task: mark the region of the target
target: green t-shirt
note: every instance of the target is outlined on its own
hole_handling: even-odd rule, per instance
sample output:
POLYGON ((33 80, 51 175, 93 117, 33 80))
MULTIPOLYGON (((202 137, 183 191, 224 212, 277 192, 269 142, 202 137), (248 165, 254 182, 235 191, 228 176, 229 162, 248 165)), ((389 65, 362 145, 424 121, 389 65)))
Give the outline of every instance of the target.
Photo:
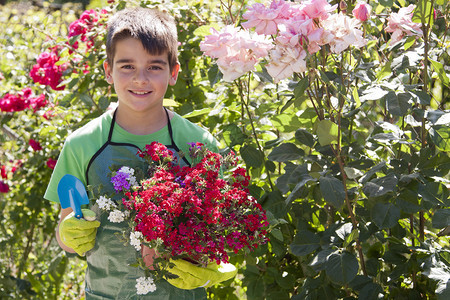
MULTIPOLYGON (((57 191, 57 187, 60 180, 65 174, 70 174, 79 178, 86 187, 85 173, 91 158, 103 145, 108 140, 108 135, 112 120, 112 112, 108 111, 99 117, 91 121, 68 136, 61 152, 44 196, 45 199, 55 202, 59 202, 57 191)), ((214 152, 218 152, 218 143, 208 131, 174 113, 171 122, 174 142, 180 149, 184 153, 188 154, 189 147, 188 143, 197 142, 201 142, 209 149, 214 152)), ((110 141, 120 143, 130 143, 142 148, 147 144, 156 141, 166 145, 171 144, 169 133, 167 125, 157 132, 147 135, 135 135, 128 132, 122 128, 116 123, 114 127, 113 134, 110 141)), ((108 166, 105 166, 105 172, 108 172, 108 166)), ((187 155, 188 160, 191 158, 187 155)))

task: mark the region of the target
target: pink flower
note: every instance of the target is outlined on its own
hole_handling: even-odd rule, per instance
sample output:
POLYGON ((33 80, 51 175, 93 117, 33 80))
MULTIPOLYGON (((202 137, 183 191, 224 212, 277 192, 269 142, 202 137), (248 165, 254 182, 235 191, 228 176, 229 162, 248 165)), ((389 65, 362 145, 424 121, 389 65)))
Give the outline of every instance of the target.
POLYGON ((35 152, 36 151, 42 150, 42 147, 39 142, 33 139, 31 139, 29 140, 29 144, 35 152))
POLYGON ((52 158, 48 158, 47 162, 46 163, 47 167, 53 170, 54 169, 57 162, 58 161, 52 158))
POLYGON ((291 76, 296 72, 299 73, 307 71, 306 61, 305 59, 307 54, 305 50, 299 45, 296 47, 291 47, 283 45, 277 45, 274 49, 270 51, 270 62, 266 67, 268 72, 274 80, 274 82, 278 82, 291 76))
POLYGON ((357 19, 363 22, 369 19, 371 11, 371 6, 364 2, 358 2, 355 7, 352 11, 353 16, 357 19))
POLYGON ((391 46, 397 44, 405 35, 410 36, 416 35, 417 36, 421 36, 423 33, 420 28, 420 24, 412 22, 413 10, 415 9, 415 5, 412 4, 407 7, 401 8, 399 9, 398 13, 393 13, 387 18, 388 24, 385 30, 387 32, 392 32, 391 41, 391 46))
POLYGON ((332 34, 332 38, 330 38, 329 44, 331 48, 332 52, 339 54, 350 46, 359 47, 366 45, 366 41, 363 37, 363 32, 358 29, 360 22, 343 14, 340 13, 331 15, 327 20, 322 21, 323 28, 331 34, 332 34))
POLYGON ((331 6, 328 2, 327 0, 306 0, 308 1, 303 1, 301 4, 301 9, 309 18, 314 19, 324 20, 328 18, 330 16, 330 12, 336 10, 337 6, 338 5, 331 6))
POLYGON ((269 50, 273 47, 272 43, 264 36, 250 33, 246 30, 241 30, 229 25, 220 32, 214 29, 211 30, 212 34, 205 37, 205 40, 200 43, 200 49, 207 55, 213 58, 218 58, 217 64, 223 75, 225 81, 230 82, 248 72, 254 69, 254 67, 259 60, 267 55, 269 50))
POLYGON ((4 79, 5 79, 4 75, 0 72, 0 81, 4 79))
POLYGON ((8 94, 10 93, 5 94, 3 98, 0 98, 0 110, 6 112, 13 112, 22 111, 30 107, 32 100, 31 95, 32 97, 32 92, 31 88, 24 88, 24 89, 16 94, 8 94))
POLYGON ((252 6, 243 14, 243 18, 249 21, 242 23, 242 27, 246 29, 255 28, 256 33, 261 34, 268 35, 272 35, 277 33, 277 25, 282 22, 289 17, 291 5, 283 0, 273 0, 269 8, 266 8, 264 4, 256 3, 252 6))
POLYGON ((8 193, 9 191, 9 185, 3 181, 0 181, 0 193, 8 193))

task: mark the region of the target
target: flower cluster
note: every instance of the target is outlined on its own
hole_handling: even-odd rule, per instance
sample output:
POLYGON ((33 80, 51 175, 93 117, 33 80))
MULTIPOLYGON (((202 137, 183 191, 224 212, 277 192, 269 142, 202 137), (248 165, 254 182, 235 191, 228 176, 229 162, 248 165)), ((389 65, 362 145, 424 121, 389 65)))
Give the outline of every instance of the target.
POLYGON ((369 11, 365 15, 363 10, 368 8, 363 6, 356 11, 357 17, 353 18, 341 13, 331 13, 336 10, 337 5, 331 6, 327 0, 307 0, 299 2, 295 2, 280 0, 273 0, 268 6, 261 3, 257 3, 248 8, 242 17, 247 21, 242 23, 243 29, 236 29, 230 30, 230 25, 220 32, 213 30, 211 35, 205 37, 201 44, 201 49, 207 55, 213 58, 217 58, 219 67, 224 74, 224 80, 231 81, 253 69, 255 64, 264 58, 268 61, 266 67, 268 72, 276 82, 289 77, 296 73, 307 72, 307 56, 318 52, 323 46, 328 45, 333 53, 340 53, 351 45, 355 47, 362 47, 367 43, 363 36, 363 31, 359 29, 364 18, 368 17, 369 11), (234 52, 229 51, 236 43, 239 47, 239 53, 249 53, 250 55, 238 55, 234 52), (227 68, 221 65, 230 66, 230 60, 240 68, 227 68), (245 30, 254 28, 256 35, 252 35, 245 30), (245 43, 240 42, 245 35, 245 43))
POLYGON ((23 88, 19 93, 13 94, 8 93, 3 96, 0 100, 0 110, 4 112, 16 112, 25 110, 30 108, 34 110, 35 112, 41 108, 46 106, 48 103, 48 101, 43 93, 35 98, 31 89, 32 88, 23 88))
MULTIPOLYGON (((147 174, 138 180, 134 178, 135 170, 122 166, 119 171, 113 173, 111 181, 116 191, 123 193, 122 203, 116 203, 104 196, 95 201, 101 210, 109 213, 109 218, 111 222, 130 220, 131 225, 129 236, 129 242, 137 251, 141 251, 141 244, 155 249, 159 256, 165 259, 172 258, 186 258, 204 265, 210 262, 228 262, 230 253, 247 253, 267 241, 265 228, 268 224, 264 209, 249 193, 248 187, 250 179, 245 169, 237 166, 237 159, 232 152, 225 157, 210 151, 201 143, 191 143, 189 155, 196 163, 192 166, 180 167, 171 151, 161 144, 153 142, 137 153, 148 162, 149 166, 142 174, 147 174), (125 211, 120 210, 121 206, 125 211)), ((154 266, 154 270, 162 269, 154 266)))
POLYGON ((253 70, 255 65, 259 62, 260 59, 268 55, 268 51, 272 48, 272 44, 267 37, 257 34, 253 34, 246 30, 240 30, 230 25, 225 27, 223 31, 219 32, 213 28, 211 30, 213 34, 206 37, 204 41, 200 44, 200 48, 207 55, 213 58, 217 58, 217 64, 224 76, 223 80, 230 82, 247 72, 253 70))
POLYGON ((40 54, 37 59, 37 64, 33 65, 33 66, 29 74, 35 83, 39 83, 43 85, 50 86, 54 90, 63 90, 66 86, 59 86, 62 81, 63 72, 67 69, 68 65, 65 63, 61 64, 57 63, 60 59, 58 52, 58 47, 55 46, 51 49, 40 54))
POLYGON ((86 51, 93 47, 96 36, 96 34, 92 34, 92 28, 100 26, 106 26, 105 16, 109 13, 105 10, 102 10, 99 12, 93 9, 83 12, 79 19, 72 22, 69 26, 69 34, 68 32, 69 44, 75 49, 79 49, 79 44, 78 40, 73 37, 78 37, 82 42, 86 43, 86 51))
POLYGON ((421 36, 423 33, 421 29, 421 25, 412 21, 413 11, 416 6, 412 4, 407 7, 400 8, 398 13, 392 13, 387 19, 387 26, 385 29, 386 32, 392 32, 391 41, 391 46, 397 44, 405 35, 410 36, 416 35, 417 36, 421 36))

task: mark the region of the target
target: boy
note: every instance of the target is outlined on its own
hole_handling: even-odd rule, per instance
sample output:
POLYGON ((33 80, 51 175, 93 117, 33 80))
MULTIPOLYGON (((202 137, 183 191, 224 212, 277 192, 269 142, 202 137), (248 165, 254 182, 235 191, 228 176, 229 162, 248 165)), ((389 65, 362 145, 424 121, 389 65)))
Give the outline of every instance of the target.
MULTIPOLYGON (((177 59, 177 32, 173 18, 159 11, 141 8, 121 10, 109 21, 106 47, 107 59, 104 63, 106 79, 109 84, 113 84, 118 97, 118 106, 114 112, 107 112, 73 133, 67 138, 44 197, 50 201, 59 202, 57 186, 61 177, 66 174, 71 174, 79 178, 86 185, 104 186, 101 194, 114 193, 113 187, 108 178, 109 166, 113 165, 128 166, 134 168, 143 164, 142 160, 136 155, 138 149, 154 141, 163 143, 176 152, 181 151, 188 154, 189 142, 201 142, 217 153, 216 141, 208 132, 163 107, 163 99, 168 86, 176 83, 179 67, 177 59)), ((169 282, 162 280, 156 283, 156 290, 144 296, 136 295, 136 279, 145 274, 139 268, 128 266, 136 261, 137 253, 131 245, 124 246, 114 233, 120 233, 126 224, 108 222, 105 213, 99 217, 101 221, 89 221, 73 217, 72 208, 62 209, 56 236, 59 244, 65 251, 82 255, 86 254, 87 266, 86 277, 86 299, 202 299, 207 297, 204 287, 234 277, 235 271, 225 274, 215 270, 200 268, 183 261, 176 261, 172 272, 181 276, 169 282)), ((151 263, 154 251, 142 248, 147 264, 151 263)), ((85 216, 95 214, 100 215, 96 205, 84 211, 85 216)), ((182 163, 189 164, 184 157, 182 163)))

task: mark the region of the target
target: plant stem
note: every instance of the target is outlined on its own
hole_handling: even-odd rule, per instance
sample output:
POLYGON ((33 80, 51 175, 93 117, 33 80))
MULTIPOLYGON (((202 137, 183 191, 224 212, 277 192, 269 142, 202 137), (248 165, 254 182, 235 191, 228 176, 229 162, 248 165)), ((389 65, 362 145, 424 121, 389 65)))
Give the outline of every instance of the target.
MULTIPOLYGON (((248 104, 250 101, 250 81, 251 79, 249 74, 248 78, 247 87, 246 95, 247 93, 247 100, 245 100, 245 98, 243 94, 243 89, 241 83, 242 83, 239 79, 239 90, 242 104, 243 104, 247 113, 250 123, 252 129, 252 133, 258 149, 261 154, 263 158, 264 166, 265 166, 266 159, 267 160, 263 149, 259 142, 254 123, 248 104)), ((272 191, 274 190, 274 188, 271 177, 270 172, 269 172, 266 167, 266 171, 268 182, 272 191)))

